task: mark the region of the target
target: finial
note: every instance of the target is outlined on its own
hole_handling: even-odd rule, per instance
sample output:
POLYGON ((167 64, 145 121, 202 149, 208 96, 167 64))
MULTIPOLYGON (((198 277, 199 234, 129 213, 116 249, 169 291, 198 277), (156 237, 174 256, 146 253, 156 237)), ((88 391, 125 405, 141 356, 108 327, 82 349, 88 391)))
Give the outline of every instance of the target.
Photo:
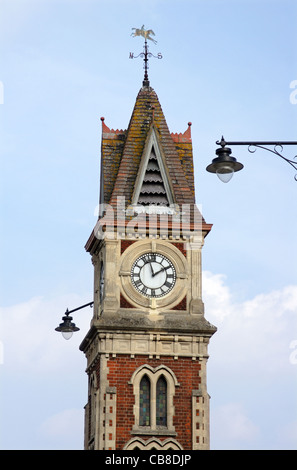
POLYGON ((162 58, 162 54, 160 53, 156 56, 149 52, 148 49, 147 39, 151 40, 155 44, 158 42, 152 38, 151 35, 155 36, 155 34, 151 29, 149 30, 145 30, 143 24, 141 29, 136 28, 132 28, 133 32, 132 31, 131 36, 141 36, 145 38, 144 48, 144 52, 139 54, 136 56, 133 55, 135 54, 130 52, 129 58, 133 58, 144 57, 144 75, 143 86, 145 87, 149 87, 150 83, 148 77, 148 58, 150 57, 154 57, 160 59, 162 58))

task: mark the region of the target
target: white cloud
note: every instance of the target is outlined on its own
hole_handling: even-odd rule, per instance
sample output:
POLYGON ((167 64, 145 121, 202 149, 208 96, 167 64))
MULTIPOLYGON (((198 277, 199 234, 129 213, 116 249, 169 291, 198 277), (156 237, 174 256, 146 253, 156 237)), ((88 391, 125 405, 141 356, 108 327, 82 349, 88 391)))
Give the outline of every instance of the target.
POLYGON ((203 296, 207 319, 219 328, 211 340, 209 348, 210 356, 208 363, 208 387, 212 397, 211 404, 212 425, 211 423, 212 448, 229 449, 292 449, 296 447, 294 440, 296 429, 294 422, 297 418, 296 401, 297 384, 296 379, 297 366, 295 349, 297 342, 297 285, 292 285, 239 302, 234 301, 224 276, 205 272, 203 276, 203 296))
POLYGON ((283 372, 292 369, 290 344, 297 338, 297 286, 293 285, 265 294, 257 295, 252 299, 241 302, 234 302, 229 288, 225 283, 225 277, 221 275, 213 275, 206 271, 203 275, 203 295, 206 311, 206 318, 218 327, 218 331, 211 341, 211 346, 213 357, 216 361, 224 362, 236 368, 250 367, 252 366, 255 374, 275 375, 278 366, 283 372))
POLYGON ((210 313, 213 319, 219 321, 231 313, 231 294, 228 287, 224 284, 226 277, 222 274, 213 274, 204 270, 203 275, 203 296, 204 302, 207 302, 207 309, 208 307, 207 315, 210 313))
POLYGON ((215 423, 216 434, 216 439, 218 439, 224 444, 241 441, 250 441, 255 439, 259 434, 259 429, 251 420, 247 415, 247 413, 242 404, 238 403, 228 403, 217 408, 214 412, 213 420, 215 423))
POLYGON ((71 357, 80 357, 84 360, 83 354, 78 349, 80 343, 89 327, 92 315, 92 309, 87 309, 79 311, 73 320, 80 329, 69 341, 65 341, 55 329, 62 321, 62 317, 67 307, 71 310, 90 301, 73 294, 48 300, 38 296, 16 305, 0 308, 0 338, 3 356, 3 367, 7 366, 14 372, 21 370, 29 372, 48 373, 49 371, 62 372, 65 363, 71 361, 71 357))
POLYGON ((82 435, 83 431, 84 423, 84 411, 77 409, 68 409, 49 417, 41 424, 40 429, 41 433, 47 438, 52 439, 52 438, 57 439, 62 438, 65 446, 65 436, 67 436, 67 440, 71 443, 71 441, 76 440, 77 435, 82 435))

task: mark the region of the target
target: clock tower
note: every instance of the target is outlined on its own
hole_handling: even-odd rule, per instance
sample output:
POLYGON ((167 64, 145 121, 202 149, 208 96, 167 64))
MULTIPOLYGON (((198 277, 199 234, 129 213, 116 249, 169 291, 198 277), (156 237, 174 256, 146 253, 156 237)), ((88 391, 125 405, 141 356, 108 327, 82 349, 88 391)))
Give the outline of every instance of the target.
POLYGON ((207 383, 208 342, 217 329, 206 320, 201 293, 201 252, 205 239, 212 226, 207 224, 195 203, 194 177, 191 132, 191 122, 183 133, 172 134, 169 130, 157 95, 146 79, 138 94, 127 131, 110 129, 102 118, 101 168, 99 218, 86 244, 86 249, 91 255, 94 268, 94 313, 89 330, 80 347, 87 357, 88 400, 85 410, 85 449, 112 450, 168 450, 190 450, 209 449, 209 399, 207 383))

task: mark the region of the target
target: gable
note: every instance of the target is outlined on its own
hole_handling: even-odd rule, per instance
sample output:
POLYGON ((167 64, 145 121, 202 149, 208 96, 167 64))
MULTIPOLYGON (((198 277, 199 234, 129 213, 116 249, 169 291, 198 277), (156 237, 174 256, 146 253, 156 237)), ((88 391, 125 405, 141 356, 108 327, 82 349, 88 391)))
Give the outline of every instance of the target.
POLYGON ((171 206, 174 202, 171 186, 168 177, 168 171, 165 164, 158 141, 157 135, 154 127, 152 127, 145 146, 141 161, 133 192, 132 201, 133 206, 137 205, 146 206, 150 205, 165 206, 171 206))

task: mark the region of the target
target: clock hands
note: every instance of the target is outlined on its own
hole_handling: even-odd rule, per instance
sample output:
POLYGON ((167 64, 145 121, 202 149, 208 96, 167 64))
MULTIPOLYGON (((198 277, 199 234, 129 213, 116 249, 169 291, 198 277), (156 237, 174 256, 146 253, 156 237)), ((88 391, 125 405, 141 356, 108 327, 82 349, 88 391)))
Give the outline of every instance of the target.
POLYGON ((172 266, 166 266, 168 267, 163 267, 158 271, 155 273, 153 273, 153 278, 155 276, 161 272, 165 270, 166 270, 172 266))
POLYGON ((152 277, 156 276, 155 275, 152 265, 152 262, 148 263, 150 264, 151 274, 152 272, 152 277))
MULTIPOLYGON (((153 262, 149 262, 148 264, 150 265, 150 269, 151 271, 152 277, 154 277, 158 274, 170 268, 170 265, 166 267, 162 267, 159 271, 155 272, 154 273, 153 265, 152 267, 153 262)), ((159 264, 158 262, 157 264, 159 264)))

